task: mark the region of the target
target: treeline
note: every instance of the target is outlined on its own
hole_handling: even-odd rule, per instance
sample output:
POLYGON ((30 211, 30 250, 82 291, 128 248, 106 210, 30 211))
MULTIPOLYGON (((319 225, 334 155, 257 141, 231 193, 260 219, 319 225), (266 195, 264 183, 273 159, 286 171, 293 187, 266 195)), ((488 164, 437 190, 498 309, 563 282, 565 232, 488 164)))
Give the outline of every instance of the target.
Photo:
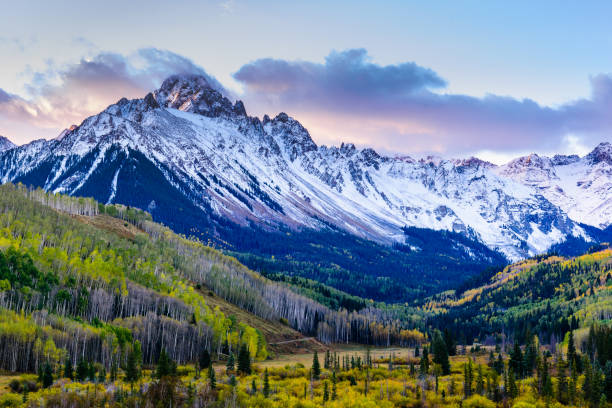
POLYGON ((430 322, 435 326, 452 330, 460 341, 469 344, 476 339, 483 341, 493 335, 513 338, 523 345, 532 334, 537 334, 543 342, 555 344, 561 340, 566 332, 612 318, 612 250, 606 249, 567 260, 556 256, 546 256, 526 261, 502 270, 483 286, 461 291, 454 296, 438 297, 427 304, 427 308, 440 311, 430 322))

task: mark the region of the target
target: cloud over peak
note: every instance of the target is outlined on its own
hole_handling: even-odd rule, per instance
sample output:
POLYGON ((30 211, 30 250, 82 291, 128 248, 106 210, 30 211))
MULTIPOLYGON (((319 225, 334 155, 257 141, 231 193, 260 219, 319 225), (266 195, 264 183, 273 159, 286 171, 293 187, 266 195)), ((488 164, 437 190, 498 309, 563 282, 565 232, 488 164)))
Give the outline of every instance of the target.
POLYGON ((235 79, 244 84, 246 91, 244 98, 248 106, 257 106, 259 111, 273 111, 284 110, 303 120, 316 137, 318 131, 324 142, 336 142, 340 140, 356 140, 386 151, 408 153, 433 151, 445 154, 468 154, 483 150, 498 151, 544 151, 567 150, 568 134, 584 143, 593 145, 607 137, 611 131, 612 79, 609 75, 598 75, 591 79, 593 98, 569 102, 558 108, 545 107, 530 99, 519 99, 491 94, 481 98, 444 92, 447 82, 434 71, 411 62, 394 65, 380 65, 372 62, 363 48, 330 53, 323 63, 269 59, 260 59, 245 65, 234 74, 235 79))
POLYGON ((129 55, 107 52, 100 53, 90 58, 84 58, 76 63, 50 69, 44 72, 36 73, 32 82, 26 87, 29 94, 28 98, 10 94, 0 89, 0 133, 8 135, 18 143, 24 143, 35 138, 56 136, 58 132, 74 123, 79 123, 87 117, 98 112, 123 97, 132 98, 141 97, 158 87, 164 79, 173 74, 196 74, 205 76, 211 85, 218 90, 226 92, 221 84, 189 59, 169 51, 152 48, 143 48, 129 55))

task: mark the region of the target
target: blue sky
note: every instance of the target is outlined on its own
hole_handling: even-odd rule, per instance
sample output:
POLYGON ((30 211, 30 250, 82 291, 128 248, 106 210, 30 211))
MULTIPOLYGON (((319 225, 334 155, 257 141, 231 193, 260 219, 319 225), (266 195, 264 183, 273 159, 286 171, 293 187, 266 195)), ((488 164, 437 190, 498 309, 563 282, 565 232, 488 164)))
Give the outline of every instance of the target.
POLYGON ((500 162, 515 154, 586 151, 601 141, 612 139, 608 119, 608 75, 612 70, 612 31, 609 27, 612 3, 543 1, 379 2, 303 2, 234 0, 155 2, 126 1, 88 2, 17 2, 3 6, 0 43, 0 133, 20 143, 39 137, 53 137, 57 132, 124 96, 139 97, 175 67, 176 61, 202 68, 236 97, 243 99, 250 114, 287 112, 304 122, 317 142, 329 144, 351 141, 387 152, 415 154, 435 153, 448 156, 475 154, 500 162), (116 80, 116 86, 104 86, 109 74, 73 80, 81 65, 108 53, 125 60, 127 74, 116 80), (270 67, 264 61, 286 64, 279 76, 291 74, 294 82, 262 82, 270 67), (443 82, 401 88, 427 69, 443 82), (142 49, 155 49, 178 58, 169 65, 167 55, 162 63, 141 57, 142 49), (340 71, 329 65, 332 55, 345 56, 340 71), (329 87, 338 72, 347 78, 338 85, 329 87), (387 78, 394 67, 398 68, 396 82, 387 78), (355 95, 365 72, 369 79, 355 95), (342 86, 354 87, 348 93, 342 86))

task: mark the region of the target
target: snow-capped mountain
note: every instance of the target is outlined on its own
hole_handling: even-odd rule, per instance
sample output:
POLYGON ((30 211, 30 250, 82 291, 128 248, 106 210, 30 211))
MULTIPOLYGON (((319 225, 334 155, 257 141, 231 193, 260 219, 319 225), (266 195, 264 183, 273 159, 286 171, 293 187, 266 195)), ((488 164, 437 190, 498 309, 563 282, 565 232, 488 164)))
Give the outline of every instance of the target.
POLYGON ((9 140, 9 139, 5 137, 0 135, 0 152, 4 152, 5 151, 13 148, 17 146, 9 140))
MULTIPOLYGON (((369 149, 358 150, 351 143, 335 147, 317 146, 301 123, 283 113, 262 119, 248 116, 241 101, 232 102, 210 86, 205 78, 196 76, 172 76, 156 91, 136 100, 123 99, 51 141, 41 140, 0 153, 0 182, 23 182, 57 192, 94 197, 105 203, 122 203, 146 209, 156 218, 185 233, 229 221, 241 225, 254 224, 267 229, 335 226, 356 235, 385 243, 403 242, 403 226, 455 231, 476 239, 514 259, 541 252, 570 235, 587 237, 581 227, 567 215, 587 211, 570 188, 563 191, 575 201, 576 210, 560 204, 553 194, 532 182, 537 176, 523 176, 519 169, 530 167, 510 164, 502 169, 477 159, 447 160, 384 157, 369 149)), ((585 158, 566 158, 568 169, 576 163, 592 166, 590 172, 605 172, 606 155, 595 152, 585 158)), ((592 195, 606 195, 593 173, 592 195)), ((597 215, 609 219, 609 205, 597 215)), ((550 179, 560 166, 551 165, 550 179)), ((601 220, 593 225, 605 225, 601 220)))
POLYGON ((612 225, 612 144, 607 142, 600 144, 589 154, 581 158, 575 155, 567 156, 557 155, 551 158, 547 157, 541 157, 535 154, 517 159, 495 170, 499 175, 513 179, 525 185, 533 187, 552 203, 563 210, 573 220, 603 229, 612 225))

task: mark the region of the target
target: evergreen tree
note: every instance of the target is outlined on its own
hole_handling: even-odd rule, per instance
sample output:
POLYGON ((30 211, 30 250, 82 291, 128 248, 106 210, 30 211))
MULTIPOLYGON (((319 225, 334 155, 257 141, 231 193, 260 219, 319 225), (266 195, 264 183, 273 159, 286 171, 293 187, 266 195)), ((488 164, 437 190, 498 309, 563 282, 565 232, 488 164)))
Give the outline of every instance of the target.
POLYGON ((498 375, 502 375, 504 371, 505 368, 503 358, 501 353, 499 353, 497 359, 495 363, 494 368, 498 375))
POLYGON ((226 366, 226 370, 228 373, 232 372, 235 368, 235 359, 233 353, 230 353, 228 359, 226 366))
MULTIPOLYGON (((134 351, 130 351, 128 355, 126 370, 125 379, 128 382, 132 384, 138 380, 140 376, 140 371, 138 366, 139 362, 138 362, 136 353, 134 351)), ((160 359, 161 361, 161 356, 160 359)))
POLYGON ((522 352, 518 343, 515 339, 513 351, 510 356, 509 365, 511 368, 514 375, 518 378, 522 378, 523 368, 523 357, 522 352))
POLYGON ((209 352, 206 348, 200 353, 199 358, 199 365, 200 369, 208 369, 211 363, 211 357, 209 352))
POLYGON ((312 367, 312 373, 315 379, 319 379, 321 372, 321 370, 317 351, 314 352, 312 367))
POLYGON ((570 331, 568 337, 568 346, 567 359, 568 365, 571 370, 572 366, 576 366, 577 367, 578 362, 573 331, 570 331))
POLYGON ((174 362, 170 358, 164 349, 162 349, 159 356, 157 364, 155 376, 159 379, 176 374, 176 366, 174 362))
POLYGON ((326 369, 330 369, 330 359, 331 359, 329 350, 326 350, 324 360, 324 368, 326 369))
POLYGON ((232 374, 229 379, 229 385, 233 387, 236 387, 238 383, 237 380, 236 376, 232 374))
POLYGON ((418 343, 415 347, 415 349, 414 354, 415 358, 420 356, 420 352, 419 345, 418 343))
POLYGON ((96 375, 97 371, 96 367, 93 363, 89 363, 88 368, 88 377, 90 381, 94 382, 96 379, 96 375))
POLYGON ((328 401, 329 399, 329 390, 328 383, 326 380, 324 383, 323 400, 324 403, 328 401))
POLYGON ((53 372, 50 364, 47 361, 44 366, 42 372, 42 384, 43 388, 47 388, 51 386, 53 383, 53 372))
POLYGON ((464 364, 464 398, 469 398, 472 394, 473 372, 472 360, 469 358, 467 363, 464 364))
POLYGON ((336 373, 337 372, 333 371, 331 380, 332 382, 332 391, 331 398, 332 400, 336 400, 337 398, 337 380, 336 373))
POLYGON ((82 359, 77 363, 76 377, 78 381, 82 382, 86 380, 88 375, 89 371, 88 363, 84 360, 82 359))
POLYGON ((422 356, 420 362, 420 368, 419 370, 421 375, 426 375, 429 371, 429 358, 428 351, 427 347, 424 347, 423 350, 422 356))
POLYGON ((68 356, 65 361, 64 370, 64 378, 67 378, 72 380, 74 379, 74 375, 72 361, 68 356))
POLYGON ((252 379, 251 388, 251 392, 254 396, 257 392, 257 386, 255 378, 252 379))
POLYGON ((212 390, 216 389, 216 374, 214 368, 212 364, 210 364, 208 370, 208 375, 210 387, 212 390))
POLYGON ((249 350, 246 344, 243 344, 239 350, 238 361, 238 372, 247 375, 251 375, 251 359, 249 350))
POLYGON ((444 330, 444 339, 448 354, 448 355, 452 356, 456 355, 456 343, 450 331, 446 328, 444 330))
POLYGON ((450 375, 450 368, 449 355, 446 342, 444 340, 440 331, 436 330, 432 346, 433 358, 434 363, 439 364, 442 370, 442 375, 450 375))
POLYGON ((263 387, 263 393, 266 398, 268 398, 270 394, 270 387, 268 370, 267 367, 264 372, 263 387))
POLYGON ((566 368, 566 364, 560 355, 557 360, 557 389, 556 396, 558 401, 562 404, 567 404, 569 399, 568 396, 568 384, 566 368))
POLYGON ((483 374, 482 365, 478 363, 477 369, 476 388, 476 392, 481 395, 484 395, 485 387, 485 383, 483 374))
POLYGON ((516 378, 512 368, 509 368, 507 376, 508 376, 508 379, 507 394, 510 399, 514 399, 518 397, 519 393, 518 387, 516 383, 516 378))

